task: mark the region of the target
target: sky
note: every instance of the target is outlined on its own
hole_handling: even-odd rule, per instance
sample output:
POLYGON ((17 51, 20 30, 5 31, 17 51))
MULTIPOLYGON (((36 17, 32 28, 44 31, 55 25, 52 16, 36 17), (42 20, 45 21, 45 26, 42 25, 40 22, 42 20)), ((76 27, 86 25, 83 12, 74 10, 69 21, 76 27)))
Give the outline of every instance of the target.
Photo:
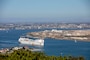
POLYGON ((0 0, 0 22, 16 22, 14 23, 19 22, 67 22, 65 23, 70 22, 90 22, 90 10, 89 12, 90 8, 90 0, 0 0))

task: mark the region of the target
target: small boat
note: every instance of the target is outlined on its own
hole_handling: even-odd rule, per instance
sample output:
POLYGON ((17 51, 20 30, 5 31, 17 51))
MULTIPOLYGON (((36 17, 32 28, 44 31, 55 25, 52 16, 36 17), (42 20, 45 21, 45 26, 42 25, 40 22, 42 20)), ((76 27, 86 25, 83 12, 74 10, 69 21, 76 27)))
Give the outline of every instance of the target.
POLYGON ((23 44, 36 45, 44 46, 44 39, 34 39, 36 40, 25 37, 20 37, 18 41, 19 41, 19 43, 23 44))
POLYGON ((77 43, 77 40, 75 40, 75 43, 77 43))

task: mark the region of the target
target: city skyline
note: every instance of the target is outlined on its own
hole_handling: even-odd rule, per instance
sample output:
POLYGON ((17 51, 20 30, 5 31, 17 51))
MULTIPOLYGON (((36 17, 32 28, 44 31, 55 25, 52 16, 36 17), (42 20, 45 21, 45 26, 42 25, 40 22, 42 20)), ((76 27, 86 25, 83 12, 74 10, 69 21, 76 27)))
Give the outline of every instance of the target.
POLYGON ((44 0, 46 1, 38 0, 39 1, 35 0, 1 0, 1 4, 2 2, 0 9, 1 7, 0 13, 1 11, 0 22, 67 22, 65 23, 70 22, 70 23, 73 22, 77 22, 75 23, 80 22, 90 22, 89 11, 89 0, 67 0, 69 1, 65 0, 44 0))

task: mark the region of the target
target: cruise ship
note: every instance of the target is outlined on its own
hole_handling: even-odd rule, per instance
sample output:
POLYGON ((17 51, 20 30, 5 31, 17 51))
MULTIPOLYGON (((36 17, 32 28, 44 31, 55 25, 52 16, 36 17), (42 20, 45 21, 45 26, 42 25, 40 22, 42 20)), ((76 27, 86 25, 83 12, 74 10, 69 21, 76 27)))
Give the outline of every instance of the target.
POLYGON ((44 39, 32 39, 25 37, 20 37, 18 41, 20 42, 18 43, 24 44, 35 45, 44 46, 44 39))

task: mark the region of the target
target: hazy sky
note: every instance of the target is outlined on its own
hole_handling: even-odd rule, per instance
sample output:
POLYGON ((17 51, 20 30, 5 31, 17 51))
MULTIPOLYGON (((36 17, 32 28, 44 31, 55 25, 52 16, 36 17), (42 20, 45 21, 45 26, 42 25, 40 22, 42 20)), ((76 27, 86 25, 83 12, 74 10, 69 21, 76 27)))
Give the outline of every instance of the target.
POLYGON ((1 0, 0 3, 0 22, 90 22, 89 13, 90 13, 89 11, 90 7, 89 9, 90 6, 89 5, 90 1, 88 0, 1 0))

